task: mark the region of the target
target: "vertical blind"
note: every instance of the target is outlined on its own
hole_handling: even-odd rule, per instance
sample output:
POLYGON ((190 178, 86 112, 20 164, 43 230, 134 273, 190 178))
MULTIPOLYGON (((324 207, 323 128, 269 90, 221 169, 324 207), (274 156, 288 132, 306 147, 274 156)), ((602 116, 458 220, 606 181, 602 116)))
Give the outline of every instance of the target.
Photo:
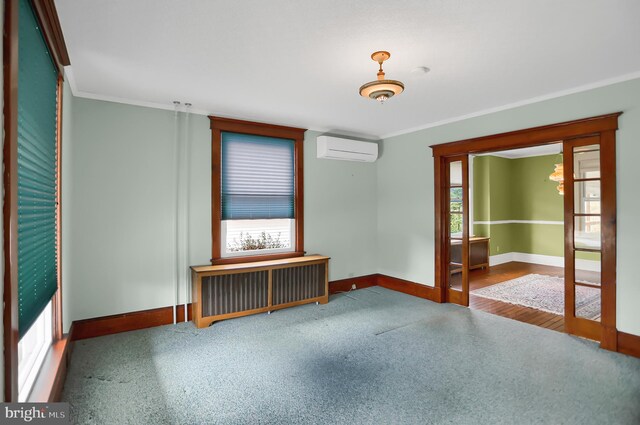
POLYGON ((222 220, 239 219, 259 219, 294 218, 294 140, 226 132, 222 132, 221 138, 222 162, 222 206, 222 220))
POLYGON ((56 179, 57 163, 56 153, 57 109, 57 72, 29 0, 20 0, 19 14, 18 83, 18 276, 19 332, 21 338, 35 321, 57 290, 56 237, 56 179))

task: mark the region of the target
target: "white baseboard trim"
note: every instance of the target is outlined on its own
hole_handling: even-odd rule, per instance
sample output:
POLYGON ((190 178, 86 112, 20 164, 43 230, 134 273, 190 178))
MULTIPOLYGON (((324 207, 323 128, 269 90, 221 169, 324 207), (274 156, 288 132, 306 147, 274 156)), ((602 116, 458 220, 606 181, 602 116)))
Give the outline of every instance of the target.
POLYGON ((509 224, 538 224, 559 225, 564 225, 564 221, 558 221, 536 220, 498 220, 496 221, 474 221, 473 224, 486 225, 509 224))
MULTIPOLYGON (((564 267, 564 257, 551 256, 545 255, 514 252, 501 254, 490 256, 489 261, 491 266, 497 265, 509 262, 521 262, 559 267, 564 267)), ((599 272, 600 270, 600 262, 592 260, 576 259, 576 269, 581 270, 599 272)))
POLYGON ((508 252, 510 253, 499 254, 490 256, 489 258, 489 262, 490 266, 493 266, 502 264, 514 261, 513 256, 514 252, 508 252))

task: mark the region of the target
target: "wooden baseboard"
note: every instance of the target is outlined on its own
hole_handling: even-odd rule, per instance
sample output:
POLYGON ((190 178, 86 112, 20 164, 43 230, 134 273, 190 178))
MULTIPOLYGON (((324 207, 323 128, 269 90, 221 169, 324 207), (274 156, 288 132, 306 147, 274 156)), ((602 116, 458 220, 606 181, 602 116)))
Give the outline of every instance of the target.
POLYGON ((635 335, 622 332, 617 332, 617 351, 622 353, 640 358, 640 336, 635 335))
MULTIPOLYGON (((74 321, 70 333, 70 340, 73 341, 101 336, 142 329, 171 324, 173 323, 173 307, 165 307, 128 313, 121 314, 74 321)), ((177 322, 184 322, 184 304, 177 306, 177 322)), ((192 317, 191 308, 191 304, 188 304, 188 318, 190 321, 192 317)))
POLYGON ((352 285, 356 284, 356 289, 360 289, 373 286, 380 286, 389 289, 437 302, 441 302, 440 292, 439 288, 429 286, 381 274, 372 274, 370 275, 362 276, 338 280, 329 282, 329 290, 330 294, 348 291, 352 289, 352 285))
POLYGON ((386 288, 418 297, 430 300, 438 303, 442 302, 440 288, 424 285, 409 281, 381 274, 378 277, 378 285, 386 288))
MULTIPOLYGON (((73 347, 72 343, 77 340, 171 324, 173 323, 173 313, 172 306, 154 309, 89 319, 74 321, 70 331, 68 340, 70 344, 67 350, 69 356, 73 347)), ((440 288, 428 286, 405 280, 381 274, 373 274, 338 280, 329 282, 329 294, 351 291, 353 283, 359 289, 375 286, 379 286, 439 303, 443 302, 442 294, 440 288)), ((617 351, 629 355, 640 357, 640 336, 619 332, 617 332, 617 351)), ((184 321, 184 310, 181 304, 177 310, 177 318, 178 322, 184 321)), ((191 321, 191 304, 188 304, 188 317, 191 321)))
POLYGON ((332 294, 343 292, 347 292, 352 290, 352 285, 356 284, 356 289, 360 289, 379 285, 378 284, 378 274, 370 274, 372 275, 367 275, 332 281, 329 282, 329 293, 332 294))

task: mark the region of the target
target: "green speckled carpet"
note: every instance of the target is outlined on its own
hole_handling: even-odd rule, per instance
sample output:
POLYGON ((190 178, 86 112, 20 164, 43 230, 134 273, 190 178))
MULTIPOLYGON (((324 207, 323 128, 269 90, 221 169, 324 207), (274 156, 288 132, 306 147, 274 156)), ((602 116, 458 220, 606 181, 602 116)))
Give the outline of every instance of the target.
POLYGON ((329 305, 309 305, 217 323, 199 331, 190 322, 76 342, 62 398, 72 404, 72 418, 79 424, 548 424, 640 424, 640 359, 601 350, 592 342, 477 311, 446 304, 441 305, 378 287, 332 296, 329 305))

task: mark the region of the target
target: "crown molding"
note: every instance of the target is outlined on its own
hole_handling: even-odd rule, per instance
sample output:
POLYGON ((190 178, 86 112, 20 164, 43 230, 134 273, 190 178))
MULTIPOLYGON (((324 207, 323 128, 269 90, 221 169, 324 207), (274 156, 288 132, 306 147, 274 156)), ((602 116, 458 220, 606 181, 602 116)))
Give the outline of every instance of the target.
POLYGON ((386 139, 423 130, 457 122, 490 114, 520 107, 562 97, 612 85, 623 82, 640 78, 640 71, 583 85, 574 88, 563 90, 540 96, 491 108, 486 109, 463 115, 399 131, 386 134, 379 138, 386 139))
MULTIPOLYGON (((600 81, 553 93, 478 111, 471 113, 394 132, 383 135, 367 135, 381 140, 461 121, 540 102, 607 86, 640 78, 640 71, 600 81)), ((72 94, 76 97, 124 104, 143 107, 174 111, 173 104, 143 101, 82 91, 77 87, 71 66, 65 66, 65 73, 70 84, 72 94)), ((225 113, 218 113, 202 109, 193 108, 189 111, 193 114, 208 116, 212 115, 225 117, 225 113)), ((310 128, 309 131, 324 132, 329 131, 328 128, 310 128)), ((236 118, 250 120, 255 119, 251 117, 233 117, 236 118)))

